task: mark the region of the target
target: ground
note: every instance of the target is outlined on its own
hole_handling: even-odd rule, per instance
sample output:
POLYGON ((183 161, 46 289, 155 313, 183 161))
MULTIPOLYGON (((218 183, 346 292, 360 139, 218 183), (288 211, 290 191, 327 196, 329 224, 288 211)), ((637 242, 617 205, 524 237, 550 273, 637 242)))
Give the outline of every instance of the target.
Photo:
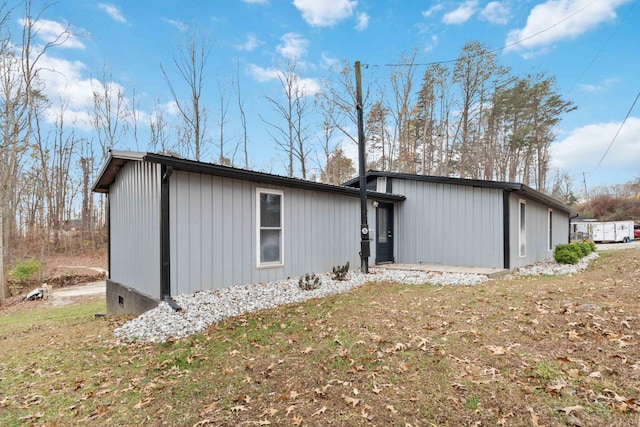
POLYGON ((214 324, 203 333, 162 344, 116 343, 111 333, 126 318, 96 318, 94 314, 105 308, 102 300, 83 301, 58 308, 31 306, 30 311, 0 316, 0 425, 174 425, 207 426, 219 425, 454 426, 639 426, 640 416, 640 248, 603 252, 585 272, 569 276, 505 277, 476 286, 413 286, 385 283, 370 284, 344 294, 247 314, 214 324))
POLYGON ((30 290, 42 287, 40 281, 36 280, 15 291, 15 295, 10 296, 4 304, 0 306, 0 315, 11 313, 22 310, 27 310, 39 307, 55 307, 68 304, 72 299, 85 297, 92 298, 100 295, 100 291, 104 292, 104 283, 95 283, 103 281, 108 267, 108 261, 106 247, 93 250, 87 250, 82 252, 53 254, 46 257, 44 269, 45 273, 45 282, 54 288, 54 298, 47 300, 33 301, 22 303, 22 300, 30 290))

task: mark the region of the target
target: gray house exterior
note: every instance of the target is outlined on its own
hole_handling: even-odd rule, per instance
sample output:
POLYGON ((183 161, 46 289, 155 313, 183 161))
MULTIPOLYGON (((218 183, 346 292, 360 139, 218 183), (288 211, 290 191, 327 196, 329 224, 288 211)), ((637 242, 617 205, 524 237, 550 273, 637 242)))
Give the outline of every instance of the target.
MULTIPOLYGON (((348 261, 353 266, 360 265, 360 193, 357 179, 338 186, 181 159, 158 154, 112 151, 94 185, 94 191, 108 194, 109 242, 109 277, 107 281, 107 308, 109 312, 138 314, 156 306, 162 300, 173 303, 170 296, 243 284, 268 282, 331 269, 348 261)), ((370 172, 366 175, 369 234, 372 241, 370 263, 382 264, 390 262, 435 264, 513 269, 551 257, 555 244, 567 242, 569 209, 552 198, 520 184, 380 172, 370 172)))

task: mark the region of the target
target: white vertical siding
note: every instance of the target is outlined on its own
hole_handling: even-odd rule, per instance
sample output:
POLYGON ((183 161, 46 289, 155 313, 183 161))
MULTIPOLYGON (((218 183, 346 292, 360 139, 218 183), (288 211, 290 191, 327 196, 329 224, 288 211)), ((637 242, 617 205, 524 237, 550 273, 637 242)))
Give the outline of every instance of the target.
POLYGON ((407 200, 397 205, 395 222, 397 254, 396 262, 405 263, 429 263, 466 266, 503 267, 503 215, 502 190, 467 186, 399 179, 393 179, 393 193, 405 195, 407 200))
POLYGON ((248 283, 259 283, 300 276, 306 273, 330 271, 333 267, 349 261, 353 267, 359 266, 359 198, 285 187, 275 187, 248 181, 178 171, 174 171, 170 181, 171 265, 171 294, 175 295, 248 283), (283 191, 283 251, 284 265, 280 267, 257 268, 256 257, 256 190, 258 188, 276 188, 283 191))
MULTIPOLYGON (((553 250, 549 250, 548 237, 549 233, 548 224, 549 206, 526 198, 517 193, 511 193, 509 198, 510 220, 510 257, 512 269, 536 263, 553 257, 553 250), (524 200, 526 204, 526 254, 522 258, 519 253, 519 201, 524 200)), ((568 227, 569 217, 568 213, 553 209, 553 240, 552 247, 558 244, 568 242, 568 227)))
POLYGON ((116 180, 111 186, 109 192, 110 224, 110 276, 111 280, 136 289, 140 292, 159 299, 160 297, 160 165, 141 162, 128 162, 120 172, 116 180))

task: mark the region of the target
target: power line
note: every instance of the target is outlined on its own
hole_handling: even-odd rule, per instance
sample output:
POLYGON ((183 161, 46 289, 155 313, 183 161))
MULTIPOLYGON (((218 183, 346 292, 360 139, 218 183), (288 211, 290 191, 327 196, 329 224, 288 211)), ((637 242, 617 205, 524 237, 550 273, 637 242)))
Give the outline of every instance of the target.
MULTIPOLYGON (((625 21, 623 17, 618 23, 618 24, 613 31, 602 45, 595 55, 572 84, 567 92, 571 92, 576 85, 582 78, 590 67, 593 65, 605 48, 609 43, 625 21)), ((636 3, 634 2, 630 7, 627 12, 625 16, 628 16, 635 7, 636 3)))
POLYGON ((636 103, 640 97, 640 93, 639 91, 633 102, 619 128, 609 145, 607 149, 596 166, 593 171, 594 171, 599 167, 606 156, 618 136, 626 121, 630 115, 636 103))
MULTIPOLYGON (((574 13, 534 34, 506 45, 505 46, 488 51, 479 53, 475 55, 468 57, 470 59, 498 52, 506 49, 512 46, 517 45, 540 35, 546 32, 568 20, 572 18, 584 10, 593 5, 597 1, 593 1, 575 12, 574 13)), ((455 62, 459 59, 449 59, 451 60, 446 60, 423 63, 406 64, 402 63, 390 64, 384 64, 384 66, 424 66, 451 63, 455 62)))

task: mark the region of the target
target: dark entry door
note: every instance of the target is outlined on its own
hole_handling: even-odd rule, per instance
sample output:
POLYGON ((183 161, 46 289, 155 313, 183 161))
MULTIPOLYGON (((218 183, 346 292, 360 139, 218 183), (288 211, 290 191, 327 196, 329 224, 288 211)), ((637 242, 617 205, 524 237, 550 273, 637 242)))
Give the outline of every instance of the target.
POLYGON ((394 210, 394 205, 389 203, 380 203, 376 209, 376 257, 375 264, 394 262, 393 251, 394 253, 394 218, 393 214, 394 210))

